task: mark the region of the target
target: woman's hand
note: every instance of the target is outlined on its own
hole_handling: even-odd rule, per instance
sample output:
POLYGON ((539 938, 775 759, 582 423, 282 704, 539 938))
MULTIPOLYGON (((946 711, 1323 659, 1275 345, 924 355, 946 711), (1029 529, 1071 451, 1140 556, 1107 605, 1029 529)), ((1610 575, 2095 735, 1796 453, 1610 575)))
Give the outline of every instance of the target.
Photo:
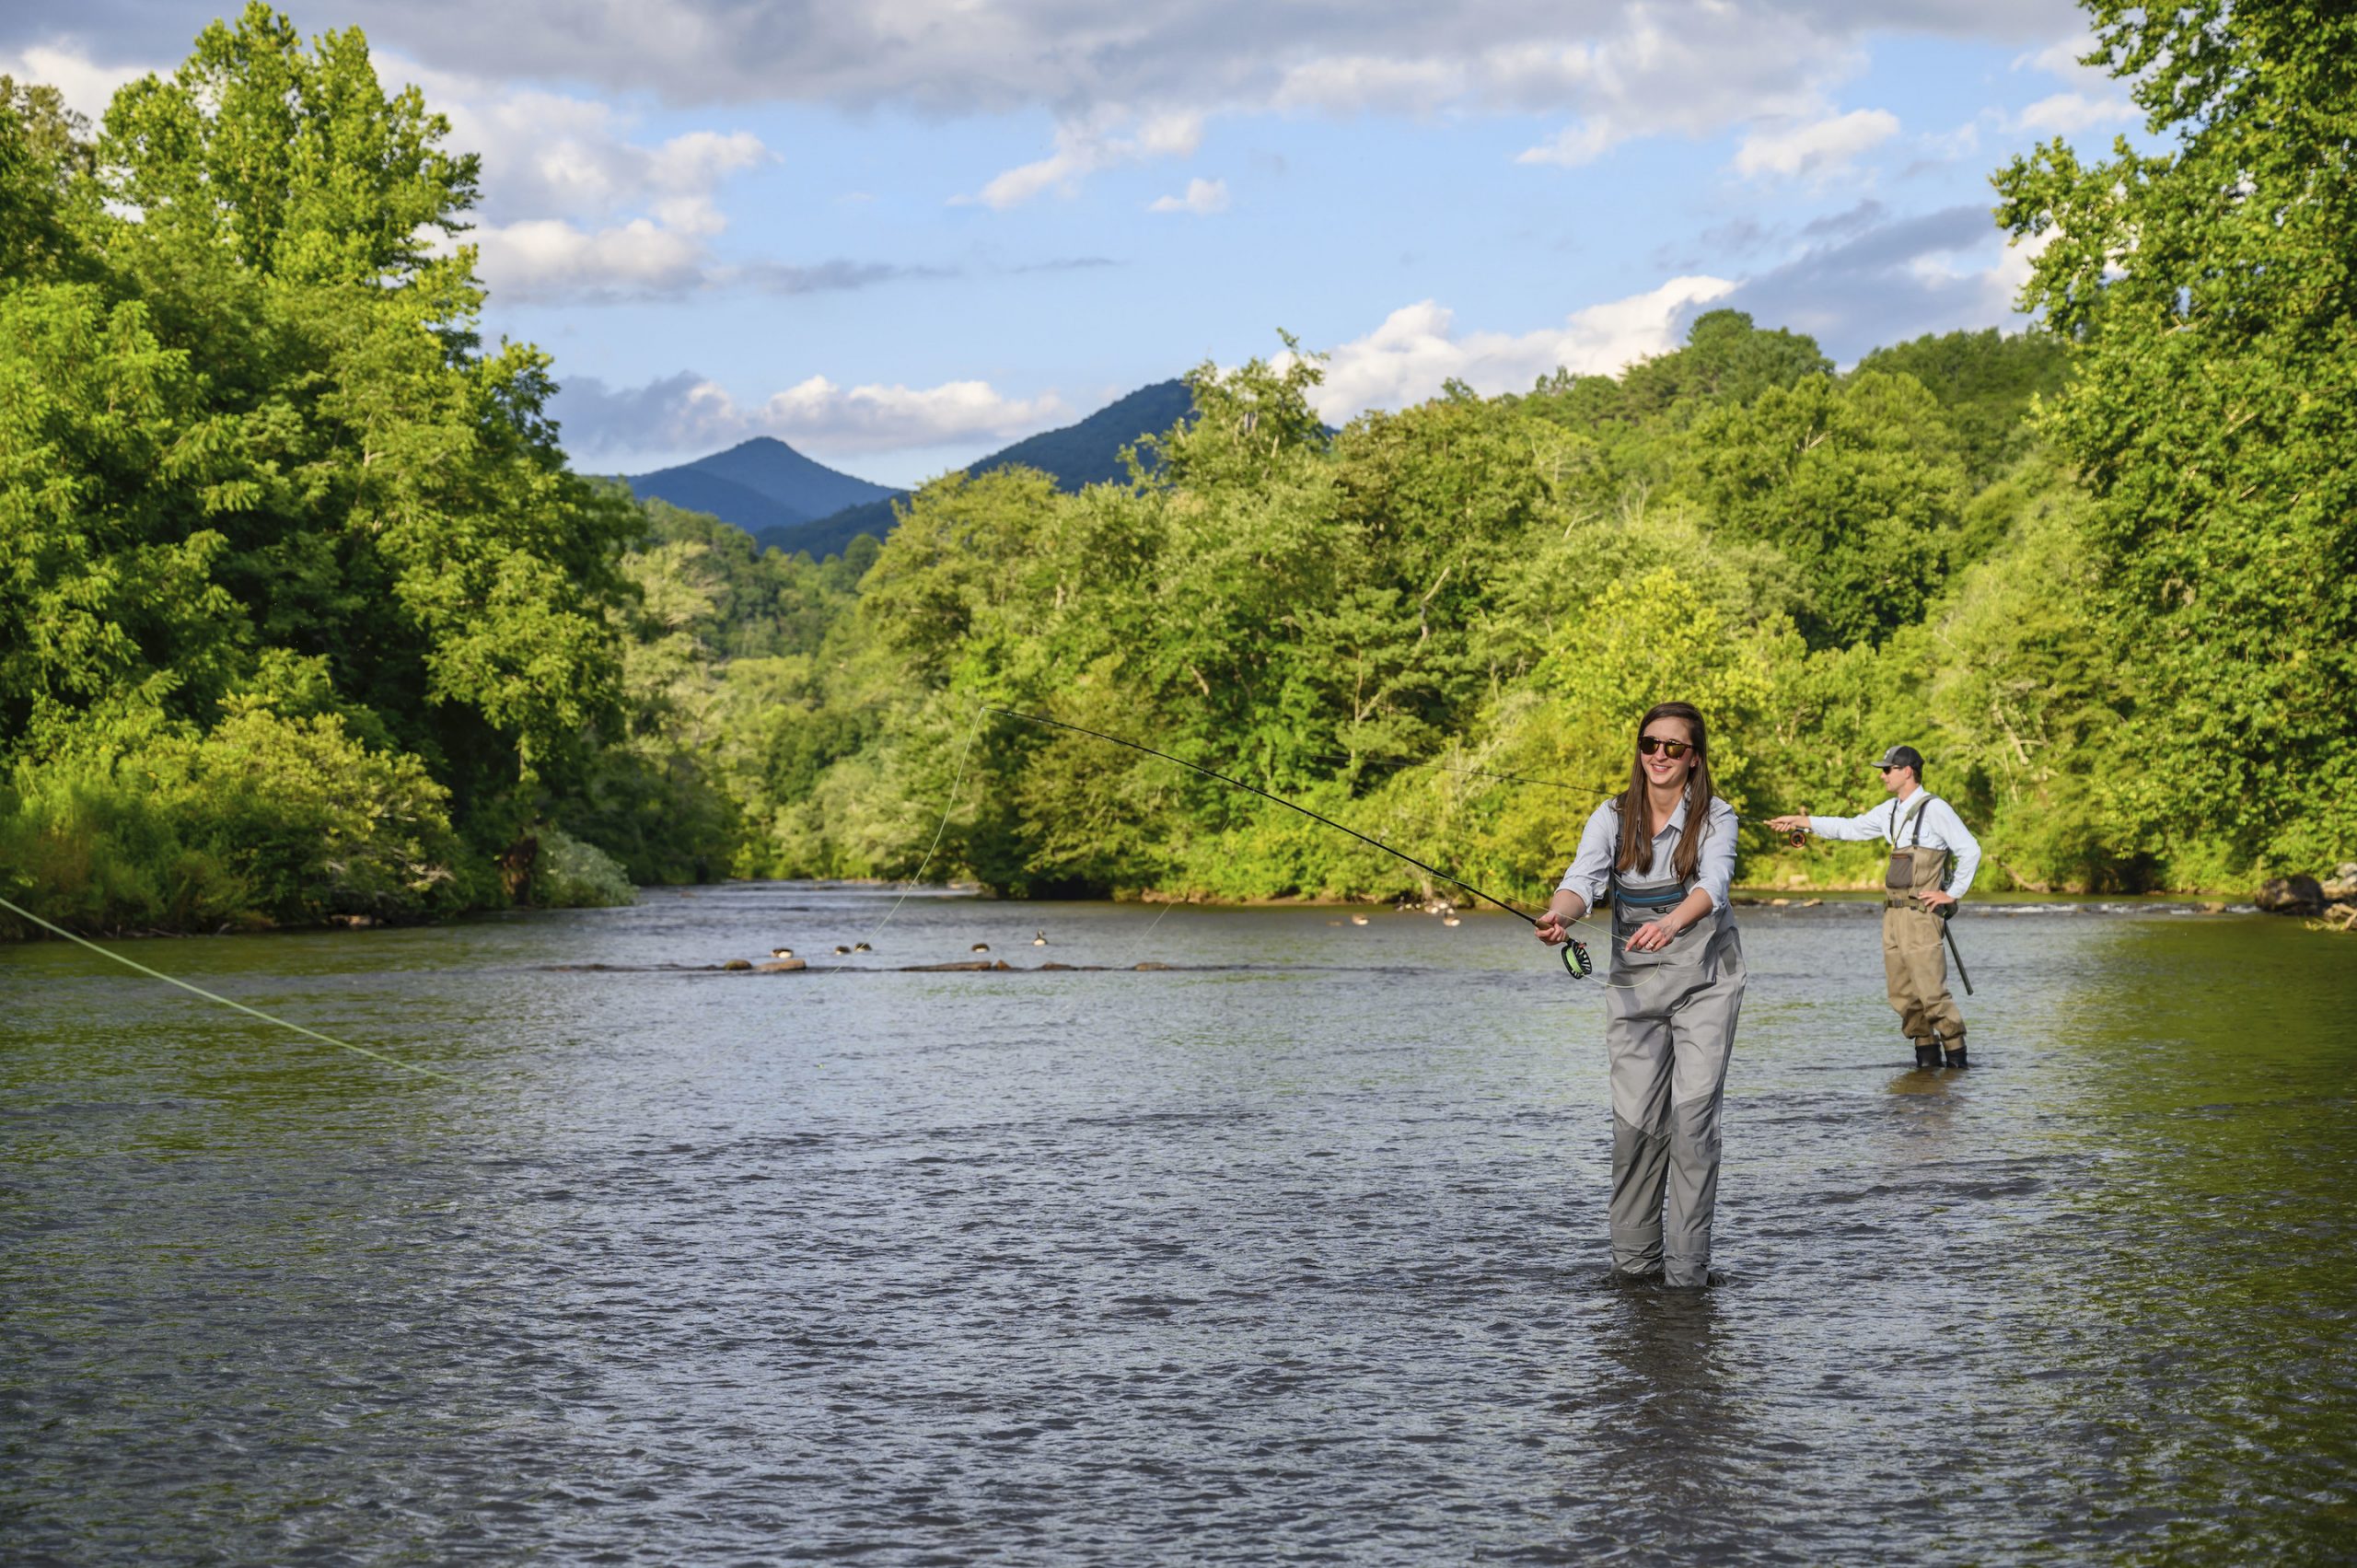
POLYGON ((1665 949, 1681 934, 1682 928, 1672 923, 1667 916, 1645 923, 1631 935, 1626 945, 1631 951, 1650 952, 1665 949))

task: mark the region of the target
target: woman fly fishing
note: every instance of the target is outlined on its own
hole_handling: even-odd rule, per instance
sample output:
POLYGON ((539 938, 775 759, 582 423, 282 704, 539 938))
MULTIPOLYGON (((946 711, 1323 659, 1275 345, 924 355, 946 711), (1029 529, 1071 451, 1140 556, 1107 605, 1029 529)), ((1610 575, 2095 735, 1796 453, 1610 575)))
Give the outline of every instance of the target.
POLYGON ((1727 905, 1736 853, 1737 819, 1731 807, 1713 796, 1704 716, 1690 704, 1666 702, 1643 714, 1627 789, 1597 807, 1585 824, 1575 856, 1536 928, 1540 941, 1558 946, 1571 939, 1570 926, 1610 896, 1613 937, 1606 1036, 1614 1129, 1610 1232, 1616 1273, 1686 1287, 1706 1284, 1720 1158, 1722 1094, 1747 975, 1739 936, 1727 905))

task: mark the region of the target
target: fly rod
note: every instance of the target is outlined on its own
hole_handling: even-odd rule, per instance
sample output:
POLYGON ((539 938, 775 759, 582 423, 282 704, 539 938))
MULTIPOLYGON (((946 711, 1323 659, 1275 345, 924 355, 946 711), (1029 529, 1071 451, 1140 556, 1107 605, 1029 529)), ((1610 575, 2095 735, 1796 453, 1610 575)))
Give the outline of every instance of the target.
MULTIPOLYGON (((1478 887, 1318 812, 1255 785, 1149 746, 1083 726, 1039 714, 983 703, 984 711, 1087 736, 1174 763, 1198 774, 1243 790, 1318 821, 1466 891, 1537 927, 1538 918, 1478 887)), ((1585 945, 1567 936, 1562 954, 1565 970, 1575 979, 1587 978, 1594 970, 1585 945)))

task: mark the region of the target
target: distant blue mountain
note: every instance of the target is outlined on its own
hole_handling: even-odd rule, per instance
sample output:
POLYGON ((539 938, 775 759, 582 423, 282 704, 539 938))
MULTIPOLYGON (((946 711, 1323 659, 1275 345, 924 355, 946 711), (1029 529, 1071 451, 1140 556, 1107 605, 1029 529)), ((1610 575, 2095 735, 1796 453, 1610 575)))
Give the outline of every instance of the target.
MULTIPOLYGON (((973 478, 1003 467, 1024 466, 1048 473, 1063 492, 1075 492, 1091 483, 1123 482, 1128 477, 1119 453, 1145 436, 1162 433, 1192 413, 1191 393, 1184 380, 1174 379, 1148 386, 1129 394, 1074 424, 1028 437, 981 459, 964 471, 973 478)), ((815 559, 838 553, 861 532, 883 539, 894 525, 893 500, 905 499, 908 492, 893 491, 812 520, 749 529, 761 544, 786 552, 807 551, 815 559)))
POLYGON ((823 466, 773 437, 758 437, 724 451, 673 468, 626 479, 639 498, 657 497, 683 509, 707 513, 759 537, 763 531, 806 524, 859 504, 878 501, 900 493, 823 466))
POLYGON ((659 499, 684 510, 707 514, 752 534, 781 528, 807 526, 811 516, 731 481, 705 471, 692 464, 625 479, 634 494, 642 500, 659 499))

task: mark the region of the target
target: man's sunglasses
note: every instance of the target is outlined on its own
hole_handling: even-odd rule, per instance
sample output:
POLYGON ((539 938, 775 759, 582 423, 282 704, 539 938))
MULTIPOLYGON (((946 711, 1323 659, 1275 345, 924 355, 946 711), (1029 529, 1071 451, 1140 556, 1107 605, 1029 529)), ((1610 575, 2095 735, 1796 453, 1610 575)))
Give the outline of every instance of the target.
POLYGON ((1642 755, 1650 756, 1658 751, 1672 760, 1680 759, 1695 748, 1689 742, 1665 739, 1648 736, 1639 738, 1638 749, 1642 755))

